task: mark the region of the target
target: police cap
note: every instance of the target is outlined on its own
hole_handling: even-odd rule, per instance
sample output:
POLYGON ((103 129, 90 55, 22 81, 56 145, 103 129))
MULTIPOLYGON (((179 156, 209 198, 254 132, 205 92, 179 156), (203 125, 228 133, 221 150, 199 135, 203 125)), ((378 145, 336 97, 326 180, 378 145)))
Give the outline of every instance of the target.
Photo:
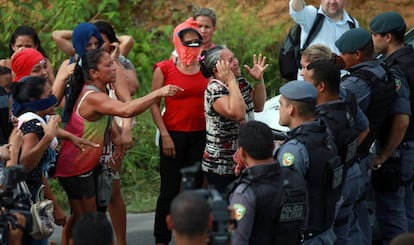
POLYGON ((290 100, 297 101, 310 102, 314 102, 316 101, 317 93, 316 88, 310 83, 305 81, 295 80, 287 83, 280 88, 279 91, 284 97, 290 100))
POLYGON ((406 26, 405 22, 403 18, 399 13, 395 12, 386 12, 379 14, 372 19, 370 23, 370 28, 372 32, 379 33, 390 33, 402 31, 405 31, 406 27, 406 26))
POLYGON ((352 53, 363 48, 366 44, 372 40, 371 34, 367 31, 361 28, 354 28, 356 29, 351 29, 345 32, 335 43, 335 44, 341 53, 352 53))

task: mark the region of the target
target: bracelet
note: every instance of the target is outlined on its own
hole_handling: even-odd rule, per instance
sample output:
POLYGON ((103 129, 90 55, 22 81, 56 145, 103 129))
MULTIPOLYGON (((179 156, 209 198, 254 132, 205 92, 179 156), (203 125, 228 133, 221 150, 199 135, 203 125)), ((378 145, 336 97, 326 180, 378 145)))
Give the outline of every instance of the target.
POLYGON ((264 79, 260 79, 262 80, 254 80, 254 83, 257 84, 264 83, 264 79))

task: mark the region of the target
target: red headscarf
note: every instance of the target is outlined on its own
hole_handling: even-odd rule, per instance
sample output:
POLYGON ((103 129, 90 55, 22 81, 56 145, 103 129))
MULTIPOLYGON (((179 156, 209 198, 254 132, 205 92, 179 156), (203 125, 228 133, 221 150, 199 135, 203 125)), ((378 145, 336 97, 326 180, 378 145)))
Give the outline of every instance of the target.
POLYGON ((31 48, 26 48, 16 53, 12 58, 12 70, 16 75, 14 79, 13 80, 14 82, 18 82, 21 78, 29 75, 33 67, 38 64, 41 60, 45 60, 45 59, 41 53, 35 49, 31 48))
POLYGON ((194 47, 187 47, 182 44, 181 36, 181 32, 187 30, 192 30, 196 32, 202 41, 202 37, 199 31, 198 23, 191 17, 184 22, 175 27, 173 37, 173 42, 174 46, 179 58, 184 64, 189 65, 191 64, 191 62, 197 59, 201 52, 201 46, 196 48, 194 47))

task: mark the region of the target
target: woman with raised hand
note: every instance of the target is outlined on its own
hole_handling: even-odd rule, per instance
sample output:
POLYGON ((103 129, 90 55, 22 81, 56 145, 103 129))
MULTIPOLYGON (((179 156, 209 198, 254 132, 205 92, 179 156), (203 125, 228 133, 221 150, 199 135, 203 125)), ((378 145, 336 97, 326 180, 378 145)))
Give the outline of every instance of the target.
POLYGON ((165 96, 172 96, 184 90, 174 85, 168 85, 154 91, 143 97, 129 101, 124 103, 110 98, 107 92, 107 85, 116 82, 116 65, 109 53, 101 49, 95 49, 87 52, 82 58, 81 67, 78 63, 75 69, 74 80, 72 84, 72 91, 79 91, 76 93, 72 93, 67 102, 67 109, 71 111, 70 119, 64 129, 101 146, 97 148, 86 148, 82 152, 66 141, 62 142, 55 175, 58 179, 67 194, 72 213, 65 227, 62 239, 68 243, 74 222, 84 213, 97 211, 93 169, 100 163, 108 164, 116 156, 110 143, 111 134, 115 134, 119 131, 110 129, 117 124, 112 124, 110 116, 118 116, 126 118, 135 116, 143 112, 153 104, 159 98, 165 96))
POLYGON ((237 139, 241 123, 253 120, 254 112, 262 111, 266 98, 266 92, 263 78, 263 74, 268 65, 265 58, 261 53, 257 56, 253 54, 253 68, 243 65, 255 82, 253 86, 242 76, 238 61, 233 52, 225 46, 216 46, 203 54, 204 58, 202 62, 202 70, 205 77, 211 77, 205 93, 204 108, 206 120, 207 139, 202 164, 202 169, 207 179, 210 186, 214 186, 219 192, 224 193, 226 186, 236 178, 236 163, 233 159, 233 155, 235 154, 238 147, 238 143, 237 139))
MULTIPOLYGON (((116 82, 112 84, 108 84, 108 88, 111 96, 125 102, 131 100, 131 96, 135 93, 138 88, 138 79, 136 75, 135 68, 130 61, 120 54, 122 46, 116 36, 113 27, 106 21, 100 20, 93 23, 82 23, 77 26, 71 34, 72 42, 78 57, 88 51, 100 47, 110 53, 112 59, 116 68, 116 82), (98 41, 97 45, 94 44, 98 41)), ((111 218, 117 238, 117 243, 121 245, 126 243, 126 209, 120 188, 120 178, 113 180, 113 193, 109 208, 111 218)), ((122 161, 126 150, 132 146, 132 129, 134 118, 125 118, 113 117, 119 127, 120 131, 117 138, 112 139, 117 151, 121 153, 114 160, 113 169, 120 173, 122 169, 122 161)), ((70 81, 75 82, 74 78, 67 82, 67 81, 73 74, 75 63, 69 64, 69 61, 63 63, 58 73, 54 87, 54 92, 60 95, 65 84, 70 87, 72 86, 70 81)), ((55 39, 60 47, 64 44, 72 46, 69 39, 59 42, 55 39)), ((65 109, 64 116, 65 121, 68 121, 70 117, 70 111, 65 109)), ((73 92, 67 91, 67 97, 73 92)), ((72 88, 66 90, 74 90, 72 88)), ((76 94, 78 92, 72 91, 76 94)))
POLYGON ((22 25, 23 26, 18 26, 12 35, 9 43, 10 57, 12 58, 0 60, 0 66, 5 66, 9 68, 13 68, 11 66, 13 55, 19 51, 25 48, 31 48, 35 49, 40 52, 45 59, 45 64, 47 71, 49 75, 49 80, 52 84, 54 82, 55 74, 52 66, 45 52, 41 46, 40 40, 36 32, 33 28, 28 26, 22 25))

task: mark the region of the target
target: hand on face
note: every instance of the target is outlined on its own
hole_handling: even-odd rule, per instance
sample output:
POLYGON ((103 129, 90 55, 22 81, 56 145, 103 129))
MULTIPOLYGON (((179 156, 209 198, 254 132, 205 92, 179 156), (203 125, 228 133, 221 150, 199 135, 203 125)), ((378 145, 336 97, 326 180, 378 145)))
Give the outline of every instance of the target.
POLYGON ((236 81, 235 75, 231 69, 231 65, 228 61, 224 60, 221 60, 217 62, 216 67, 217 72, 215 77, 226 84, 228 84, 233 81, 236 81))

